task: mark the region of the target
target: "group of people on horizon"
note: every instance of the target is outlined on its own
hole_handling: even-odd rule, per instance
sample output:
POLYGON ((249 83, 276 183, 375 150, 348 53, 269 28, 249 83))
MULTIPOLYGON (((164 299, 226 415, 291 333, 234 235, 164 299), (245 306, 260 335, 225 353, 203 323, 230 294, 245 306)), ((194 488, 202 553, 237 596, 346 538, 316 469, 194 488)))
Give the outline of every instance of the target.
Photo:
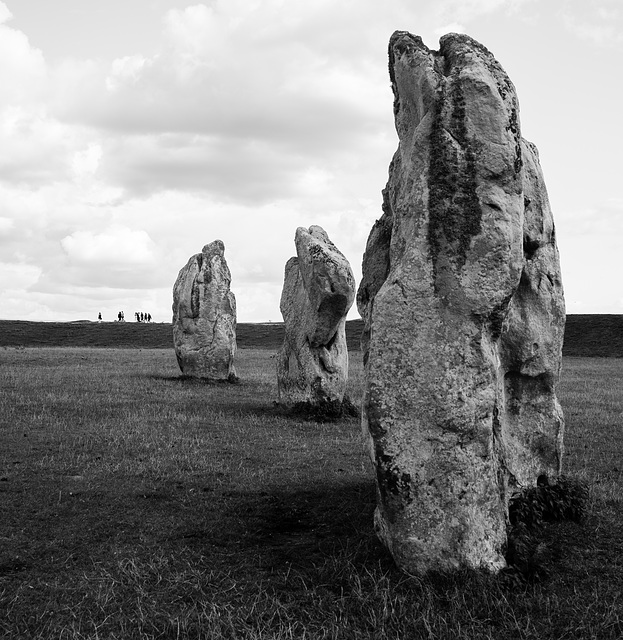
MULTIPOLYGON (((150 313, 139 312, 135 312, 135 316, 136 322, 152 322, 152 317, 150 313)), ((123 311, 119 311, 117 315, 117 322, 125 322, 125 316, 123 311)), ((98 314, 98 322, 102 322, 102 315, 100 311, 98 314)))

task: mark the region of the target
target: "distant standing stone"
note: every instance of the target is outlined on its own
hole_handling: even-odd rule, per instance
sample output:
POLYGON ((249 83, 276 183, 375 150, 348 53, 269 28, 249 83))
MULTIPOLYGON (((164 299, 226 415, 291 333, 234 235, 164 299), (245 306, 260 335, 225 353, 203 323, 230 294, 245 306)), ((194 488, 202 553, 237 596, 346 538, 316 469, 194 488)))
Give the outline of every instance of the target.
POLYGON ((234 294, 230 291, 231 275, 224 257, 224 245, 222 241, 216 240, 202 248, 202 252, 191 257, 185 267, 180 270, 173 289, 173 340, 178 363, 184 375, 192 377, 219 380, 235 380, 234 357, 236 350, 236 304, 234 294))
POLYGON ((363 422, 375 468, 378 492, 375 528, 399 565, 411 573, 451 569, 464 565, 497 570, 504 566, 508 501, 513 492, 547 478, 555 480, 561 469, 564 422, 555 391, 560 372, 565 310, 554 224, 535 146, 521 138, 518 102, 513 84, 488 50, 466 35, 450 34, 441 38, 439 52, 429 50, 418 36, 396 31, 389 42, 389 64, 399 145, 389 168, 389 180, 383 194, 383 215, 372 229, 365 252, 357 305, 364 320, 363 344, 365 368, 363 422))
POLYGON ((325 403, 341 403, 344 398, 348 376, 348 354, 345 333, 346 316, 354 301, 355 295, 355 282, 349 262, 331 241, 323 228, 312 225, 308 230, 301 227, 296 230, 295 239, 297 255, 286 262, 284 283, 280 306, 285 326, 285 339, 277 359, 277 370, 279 403, 291 405, 301 402, 317 405, 325 403))

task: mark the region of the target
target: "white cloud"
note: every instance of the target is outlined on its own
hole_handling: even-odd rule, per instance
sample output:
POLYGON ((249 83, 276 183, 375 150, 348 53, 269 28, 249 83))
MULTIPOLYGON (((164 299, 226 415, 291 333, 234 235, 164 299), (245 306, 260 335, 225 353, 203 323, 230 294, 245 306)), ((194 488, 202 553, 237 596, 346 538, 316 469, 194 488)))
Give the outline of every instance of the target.
MULTIPOLYGON (((200 68, 213 70, 217 68, 220 56, 214 55, 218 52, 226 50, 228 35, 238 26, 221 17, 228 13, 228 7, 219 3, 219 15, 214 7, 209 7, 201 4, 187 7, 183 10, 169 10, 163 19, 164 33, 175 60, 175 70, 179 78, 183 81, 190 79, 200 68)), ((235 7, 242 11, 237 20, 238 25, 244 21, 249 10, 253 10, 254 4, 250 2, 243 7, 235 7)), ((233 1, 229 5, 229 9, 237 3, 233 1)))
POLYGON ((238 318, 250 318, 256 321, 282 322, 282 318, 279 306, 283 283, 283 268, 279 279, 262 285, 264 286, 252 285, 232 281, 232 291, 236 297, 237 311, 238 318))
POLYGON ((621 313, 621 306, 619 301, 620 289, 616 275, 620 272, 621 265, 620 254, 621 240, 623 236, 623 200, 617 197, 605 200, 588 209, 579 209, 564 212, 564 216, 558 218, 557 233, 568 313, 621 313))
POLYGON ((564 236, 580 240, 589 237, 603 238, 605 242, 617 242, 618 235, 623 233, 623 201, 619 198, 609 198, 595 204, 589 208, 564 212, 565 225, 564 230, 564 236))
MULTIPOLYGON (((580 39, 589 45, 593 45, 600 49, 604 49, 620 47, 623 42, 623 14, 619 0, 595 0, 591 2, 576 1, 567 1, 557 12, 557 19, 567 32, 580 39)), ((588 50, 589 55, 593 52, 588 50)))
POLYGON ((98 168, 102 157, 102 147, 96 143, 90 143, 86 149, 74 153, 71 165, 74 174, 79 178, 94 175, 98 168))
POLYGON ((615 22, 610 18, 600 15, 601 21, 595 21, 588 18, 582 18, 568 14, 563 15, 563 24, 571 33, 581 39, 592 43, 595 45, 606 48, 616 46, 623 42, 623 35, 620 30, 620 25, 615 22))
POLYGON ((439 37, 449 33, 465 33, 466 31, 465 27, 461 24, 454 22, 438 28, 433 31, 439 37))
MULTIPOLYGON (((206 192, 226 201, 261 202, 292 197, 318 166, 333 175, 333 166, 347 155, 365 154, 370 139, 383 137, 392 132, 385 53, 389 29, 379 44, 378 56, 368 49, 355 56, 343 54, 366 10, 347 15, 341 6, 337 25, 326 23, 327 2, 314 5, 269 1, 261 3, 217 2, 210 7, 199 5, 167 12, 164 21, 164 41, 160 53, 149 58, 139 54, 114 60, 111 67, 65 64, 53 74, 56 88, 53 113, 61 120, 105 132, 98 178, 123 188, 128 199, 174 189, 206 192), (348 22, 347 38, 338 25, 348 22)), ((74 166, 77 155, 69 157, 74 166)))
POLYGON ((4 2, 0 2, 0 25, 5 23, 9 21, 13 16, 4 2))
POLYGON ((102 268, 119 267, 153 266, 156 261, 156 248, 152 240, 144 230, 135 230, 115 225, 100 233, 95 233, 91 231, 77 231, 61 240, 61 244, 71 264, 75 266, 84 265, 97 265, 102 268))
MULTIPOLYGON (((360 114, 379 116, 379 110, 370 99, 368 78, 351 74, 352 58, 342 60, 316 41, 316 37, 326 25, 311 25, 311 33, 305 33, 297 16, 300 39, 278 29, 301 9, 299 3, 242 3, 229 1, 216 3, 213 8, 199 5, 169 12, 165 20, 165 41, 161 54, 149 60, 139 55, 116 60, 100 87, 113 83, 117 90, 106 95, 88 87, 76 99, 73 114, 84 121, 121 131, 129 129, 161 133, 199 131, 207 134, 270 135, 290 135, 329 120, 335 109, 349 112, 351 121, 341 115, 337 126, 351 128, 357 125, 360 114)), ((384 81, 386 74, 383 56, 375 64, 384 81)), ((364 70, 370 59, 369 53, 356 62, 364 70)))
POLYGON ((489 14, 499 10, 503 10, 514 13, 527 4, 536 0, 440 0, 436 6, 438 14, 452 19, 458 23, 468 22, 482 15, 489 14))
POLYGON ((609 21, 619 19, 621 15, 621 12, 617 6, 617 8, 613 8, 602 6, 597 9, 597 15, 600 19, 609 21))
POLYGON ((133 56, 127 56, 113 61, 110 74, 106 79, 106 88, 110 91, 115 91, 125 84, 134 84, 138 82, 142 72, 145 67, 154 63, 141 55, 135 55, 133 56))
POLYGON ((9 106, 0 111, 0 144, 3 150, 0 160, 0 181, 12 184, 19 183, 40 184, 62 179, 68 175, 69 168, 68 157, 76 132, 49 117, 41 107, 29 107, 9 106))
POLYGON ((4 295, 10 294, 11 291, 18 291, 22 289, 27 289, 37 282, 43 271, 35 265, 21 263, 14 263, 0 262, 0 292, 4 295))
POLYGON ((6 235, 14 226, 14 222, 12 219, 5 217, 0 217, 0 237, 6 235))
POLYGON ((0 85, 2 89, 0 96, 0 106, 11 104, 21 104, 41 96, 46 87, 47 73, 45 62, 43 55, 38 49, 31 47, 27 37, 21 32, 3 24, 10 16, 5 4, 0 4, 0 85))
POLYGON ((145 230, 131 228, 127 226, 114 223, 100 231, 84 230, 75 231, 59 239, 57 244, 62 251, 49 255, 45 271, 32 290, 40 294, 67 295, 87 295, 101 297, 101 293, 111 289, 122 291, 146 291, 160 287, 166 282, 167 266, 162 259, 160 249, 145 230))

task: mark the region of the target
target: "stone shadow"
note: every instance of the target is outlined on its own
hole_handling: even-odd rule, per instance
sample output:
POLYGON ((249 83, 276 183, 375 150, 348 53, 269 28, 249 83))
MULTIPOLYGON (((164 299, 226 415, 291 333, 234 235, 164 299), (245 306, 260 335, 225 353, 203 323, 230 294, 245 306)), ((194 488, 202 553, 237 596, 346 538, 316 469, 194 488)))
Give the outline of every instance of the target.
POLYGON ((375 483, 371 480, 342 485, 328 484, 310 490, 305 488, 280 489, 254 492, 227 492, 221 522, 228 524, 215 529, 211 526, 187 529, 179 532, 179 537, 185 540, 185 544, 234 549, 238 557, 252 557, 263 572, 282 575, 293 569, 313 580, 323 566, 350 563, 360 567, 372 564, 393 568, 393 561, 376 537, 373 527, 373 514, 375 506, 375 483))

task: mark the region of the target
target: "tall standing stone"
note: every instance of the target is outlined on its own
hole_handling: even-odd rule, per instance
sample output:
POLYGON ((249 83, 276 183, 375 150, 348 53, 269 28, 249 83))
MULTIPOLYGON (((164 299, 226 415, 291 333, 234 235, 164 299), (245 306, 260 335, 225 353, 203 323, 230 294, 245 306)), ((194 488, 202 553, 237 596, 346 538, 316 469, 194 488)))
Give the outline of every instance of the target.
POLYGON ((279 402, 285 405, 294 405, 301 402, 316 406, 341 404, 344 398, 348 376, 348 355, 345 332, 346 316, 355 299, 355 281, 348 261, 331 241, 325 231, 320 226, 312 226, 308 229, 300 227, 296 230, 295 239, 297 255, 286 262, 284 283, 280 305, 285 325, 284 343, 278 355, 277 370, 279 402))
POLYGON ((389 42, 389 64, 399 145, 390 166, 388 183, 383 193, 383 215, 372 229, 365 252, 358 304, 364 323, 363 345, 365 368, 363 427, 368 439, 377 479, 376 531, 399 565, 413 573, 456 568, 462 565, 496 570, 504 566, 509 497, 514 492, 560 474, 563 447, 563 415, 555 394, 560 371, 565 312, 554 224, 535 146, 521 138, 518 102, 513 84, 488 50, 466 35, 448 34, 441 39, 439 52, 429 50, 418 36, 396 31, 389 42))
POLYGON ((234 295, 230 290, 231 275, 224 256, 224 244, 220 239, 203 247, 202 252, 191 257, 186 265, 180 271, 173 289, 173 340, 178 363, 183 374, 192 377, 219 380, 232 380, 236 377, 233 362, 236 349, 236 303, 234 295))

